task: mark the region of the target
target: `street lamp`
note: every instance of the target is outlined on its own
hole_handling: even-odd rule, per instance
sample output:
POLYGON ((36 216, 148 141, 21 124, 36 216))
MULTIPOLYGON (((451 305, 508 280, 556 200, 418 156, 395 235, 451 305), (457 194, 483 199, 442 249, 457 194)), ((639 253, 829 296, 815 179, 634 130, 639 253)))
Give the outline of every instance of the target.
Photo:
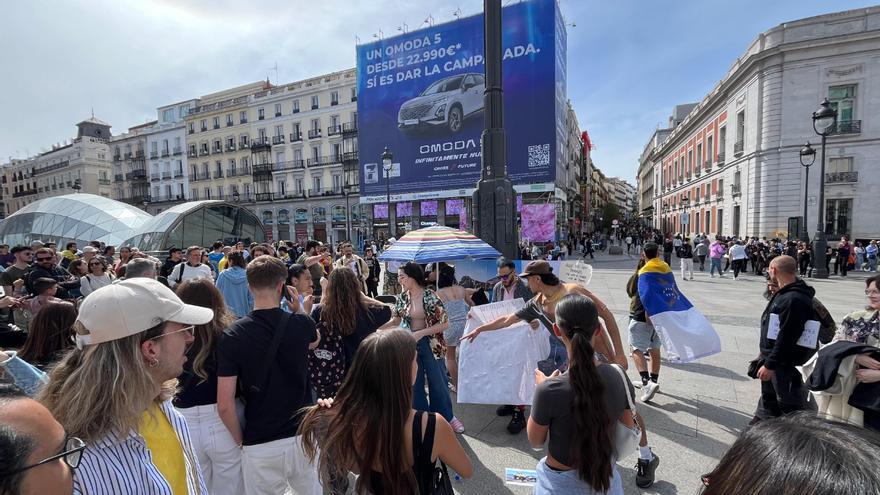
POLYGON ((819 109, 812 114, 812 121, 814 130, 821 138, 820 179, 818 199, 818 215, 817 230, 814 240, 814 266, 813 277, 823 279, 829 277, 826 267, 826 256, 827 242, 825 234, 824 215, 824 192, 825 170, 826 138, 835 129, 837 118, 837 111, 831 105, 826 97, 820 105, 819 109))
POLYGON ((390 201, 390 173, 393 167, 393 155, 386 145, 380 157, 382 163, 382 167, 385 172, 386 190, 387 221, 388 227, 388 233, 389 239, 392 235, 391 222, 391 218, 390 211, 391 213, 390 201))
POLYGON ((690 202, 690 198, 686 195, 681 195, 681 201, 683 212, 682 217, 686 219, 688 223, 681 222, 681 232, 683 236, 687 236, 686 230, 688 227, 690 218, 689 217, 688 207, 690 202))
POLYGON ((240 199, 240 195, 238 191, 234 191, 232 195, 234 203, 239 203, 240 199))
POLYGON ((809 178, 809 172, 810 166, 815 162, 816 152, 812 147, 808 140, 804 147, 800 150, 799 157, 801 165, 805 167, 806 173, 805 177, 804 206, 803 218, 801 228, 800 237, 802 241, 808 243, 809 239, 807 224, 808 202, 809 178))

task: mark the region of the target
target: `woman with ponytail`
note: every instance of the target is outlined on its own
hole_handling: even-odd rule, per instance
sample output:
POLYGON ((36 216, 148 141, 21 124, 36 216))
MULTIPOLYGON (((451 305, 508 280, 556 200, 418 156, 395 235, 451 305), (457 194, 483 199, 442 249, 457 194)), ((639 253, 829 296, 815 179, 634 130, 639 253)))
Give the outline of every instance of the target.
POLYGON ((568 353, 569 365, 565 373, 555 372, 549 377, 536 369, 536 388, 527 429, 529 441, 535 447, 542 447, 548 438, 547 454, 537 465, 536 495, 595 494, 623 495, 621 479, 616 467, 615 440, 616 422, 619 421, 631 428, 633 423, 628 404, 634 393, 632 385, 614 365, 603 364, 597 365, 591 340, 600 328, 598 312, 595 303, 588 297, 578 294, 568 294, 556 304, 556 318, 552 331, 564 344, 568 353))

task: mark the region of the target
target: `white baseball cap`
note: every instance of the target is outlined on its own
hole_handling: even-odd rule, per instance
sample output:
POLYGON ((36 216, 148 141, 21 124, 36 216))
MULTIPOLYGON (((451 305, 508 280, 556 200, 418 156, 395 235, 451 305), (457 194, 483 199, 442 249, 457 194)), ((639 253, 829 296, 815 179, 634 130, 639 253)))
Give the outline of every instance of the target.
POLYGON ((94 247, 92 246, 85 246, 82 250, 83 253, 94 253, 99 251, 94 247))
POLYGON ((213 319, 214 314, 212 309, 183 303, 174 292, 156 280, 144 278, 134 278, 121 281, 98 289, 85 298, 81 304, 77 321, 89 331, 88 335, 77 335, 78 346, 108 342, 134 335, 169 321, 189 325, 204 325, 213 319))

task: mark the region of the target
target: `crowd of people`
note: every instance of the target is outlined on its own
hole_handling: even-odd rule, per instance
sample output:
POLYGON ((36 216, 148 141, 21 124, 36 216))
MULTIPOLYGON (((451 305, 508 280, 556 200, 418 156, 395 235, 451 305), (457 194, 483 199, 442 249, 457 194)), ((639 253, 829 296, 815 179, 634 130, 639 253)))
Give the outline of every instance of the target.
MULTIPOLYGON (((635 388, 627 376, 629 354, 641 381, 641 401, 650 401, 659 390, 661 340, 638 296, 638 271, 624 288, 631 299, 627 350, 610 308, 589 289, 561 281, 546 258, 560 259, 574 250, 592 251, 595 239, 585 238, 542 247, 520 274, 512 260, 497 260, 497 282, 488 293, 459 286, 453 264, 378 263, 379 245, 364 244, 361 257, 348 242, 329 247, 319 242, 197 246, 170 249, 161 261, 131 246, 65 245, 0 246, 0 308, 7 312, 0 343, 0 437, 0 494, 60 493, 111 494, 216 494, 347 493, 442 493, 450 478, 446 469, 467 480, 474 466, 459 437, 466 427, 455 414, 459 343, 522 321, 549 331, 550 353, 536 368, 533 404, 500 404, 496 414, 511 417, 507 430, 513 435, 525 430, 530 444, 546 451, 537 466, 536 494, 623 494, 617 462, 637 451, 636 484, 644 489, 654 483, 660 459, 648 443, 648 426, 635 407, 635 388), (465 332, 470 308, 488 301, 524 299, 523 309, 465 332)), ((768 305, 762 318, 760 355, 754 364, 762 398, 752 423, 717 468, 703 477, 704 493, 750 493, 740 486, 754 468, 787 480, 783 465, 773 459, 749 459, 767 445, 764 437, 789 433, 819 451, 858 433, 863 447, 844 454, 858 464, 829 477, 805 476, 798 483, 855 483, 867 493, 878 493, 878 412, 865 402, 880 396, 872 385, 880 382, 880 276, 867 279, 867 306, 836 324, 801 277, 796 249, 763 257, 761 240, 735 241, 723 249, 737 277, 749 261, 760 274, 766 269, 768 305), (801 338, 813 320, 821 321, 820 343, 805 348, 801 338), (865 430, 816 418, 817 414, 863 426, 865 430), (874 479, 858 478, 873 469, 874 479)), ((625 232, 622 242, 641 253, 641 263, 664 263, 667 240, 692 279, 696 257, 701 269, 716 245, 704 239, 655 239, 646 232, 625 232)), ((800 461, 805 468, 821 469, 824 458, 818 454, 800 461)))

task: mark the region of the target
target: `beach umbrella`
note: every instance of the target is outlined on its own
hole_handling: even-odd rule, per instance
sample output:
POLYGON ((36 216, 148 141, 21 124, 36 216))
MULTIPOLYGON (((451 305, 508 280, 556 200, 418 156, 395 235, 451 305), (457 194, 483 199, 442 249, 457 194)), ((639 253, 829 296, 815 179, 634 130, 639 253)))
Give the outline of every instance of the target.
POLYGON ((399 239, 379 256, 379 261, 397 261, 402 262, 413 261, 422 264, 471 259, 496 259, 501 257, 501 253, 481 239, 467 232, 443 226, 435 226, 413 231, 406 234, 399 239))

